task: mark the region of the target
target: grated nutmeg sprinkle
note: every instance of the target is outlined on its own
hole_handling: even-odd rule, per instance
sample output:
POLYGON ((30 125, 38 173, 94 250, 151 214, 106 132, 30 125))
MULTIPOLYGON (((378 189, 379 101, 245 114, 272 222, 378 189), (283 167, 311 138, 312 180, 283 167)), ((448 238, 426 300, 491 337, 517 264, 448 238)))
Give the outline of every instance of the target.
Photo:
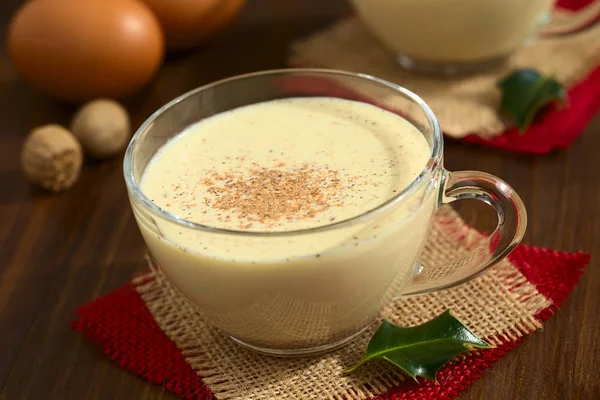
POLYGON ((210 207, 227 212, 226 216, 221 215, 217 218, 223 222, 231 213, 241 220, 241 228, 248 229, 255 222, 270 225, 283 220, 292 221, 314 217, 331 207, 338 207, 343 205, 340 195, 341 183, 338 171, 306 164, 289 166, 282 162, 271 168, 263 167, 254 167, 246 172, 238 171, 219 172, 211 171, 208 177, 201 182, 211 196, 205 199, 205 204, 210 207))

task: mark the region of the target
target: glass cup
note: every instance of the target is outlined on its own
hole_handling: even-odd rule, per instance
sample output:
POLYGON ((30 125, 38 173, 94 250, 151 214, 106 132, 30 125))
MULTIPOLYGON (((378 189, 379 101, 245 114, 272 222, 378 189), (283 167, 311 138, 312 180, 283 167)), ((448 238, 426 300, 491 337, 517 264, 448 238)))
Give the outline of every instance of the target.
POLYGON ((315 354, 341 346, 359 335, 378 318, 383 308, 399 295, 417 294, 446 289, 470 280, 482 273, 507 255, 522 238, 526 225, 526 211, 518 195, 502 180, 486 173, 473 171, 449 172, 443 168, 443 138, 437 119, 431 110, 417 95, 402 87, 371 76, 340 71, 311 69, 285 69, 248 74, 227 79, 198 88, 179 97, 159 109, 140 127, 129 144, 124 161, 124 174, 133 212, 154 261, 177 290, 194 305, 204 319, 240 344, 266 354, 282 356, 315 354), (275 99, 310 96, 327 96, 361 101, 378 106, 384 101, 397 100, 395 111, 400 113, 421 132, 429 144, 431 152, 420 175, 404 190, 361 215, 315 228, 282 232, 257 232, 226 230, 194 223, 157 206, 140 190, 140 181, 150 160, 165 143, 192 124, 217 114, 243 106, 275 99), (436 208, 459 199, 476 199, 491 205, 498 214, 498 226, 486 241, 467 257, 438 266, 420 266, 418 260, 436 208), (230 257, 214 257, 193 244, 209 241, 231 248, 230 257), (242 245, 255 248, 270 256, 250 260, 236 255, 235 248, 242 245), (174 232, 184 232, 190 240, 179 242, 174 232), (282 251, 284 244, 293 244, 294 252, 282 251), (322 243, 337 243, 325 249, 319 248, 322 243), (410 116, 403 111, 404 106, 411 108, 410 116))
POLYGON ((600 0, 566 18, 563 14, 554 19, 552 11, 556 0, 352 0, 356 13, 373 34, 394 53, 399 64, 408 70, 449 75, 480 70, 497 64, 534 36, 562 36, 573 33, 595 22, 600 14, 600 0))

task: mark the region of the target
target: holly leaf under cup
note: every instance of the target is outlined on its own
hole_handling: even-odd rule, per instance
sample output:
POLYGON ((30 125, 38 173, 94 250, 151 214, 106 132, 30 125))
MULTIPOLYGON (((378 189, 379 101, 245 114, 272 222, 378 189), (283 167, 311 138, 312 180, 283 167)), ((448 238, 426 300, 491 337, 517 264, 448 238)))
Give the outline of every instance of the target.
POLYGON ((548 104, 554 102, 561 104, 566 103, 566 94, 562 85, 554 78, 550 76, 545 76, 532 69, 520 69, 511 73, 498 82, 498 86, 502 92, 502 96, 500 108, 500 112, 508 117, 515 122, 521 132, 523 132, 529 127, 537 113, 548 104))
POLYGON ((474 334, 447 310, 437 317, 423 324, 412 327, 398 327, 385 320, 375 333, 368 344, 366 353, 358 363, 345 371, 345 373, 351 373, 370 360, 383 359, 393 364, 415 380, 419 376, 432 380, 436 380, 436 374, 442 366, 459 354, 478 348, 484 349, 492 347, 474 334))

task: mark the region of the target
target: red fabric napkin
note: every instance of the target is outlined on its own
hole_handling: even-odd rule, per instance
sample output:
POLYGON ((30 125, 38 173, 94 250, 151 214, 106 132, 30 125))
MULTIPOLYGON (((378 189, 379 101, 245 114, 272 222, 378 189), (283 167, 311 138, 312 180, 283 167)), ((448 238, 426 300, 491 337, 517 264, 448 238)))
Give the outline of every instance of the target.
MULTIPOLYGON (((83 333, 87 339, 96 344, 119 366, 188 400, 212 400, 210 391, 198 375, 190 366, 175 345, 164 334, 132 285, 128 284, 76 310, 77 320, 72 322, 72 328, 83 333)), ((540 312, 537 317, 545 320, 561 305, 578 281, 591 256, 581 253, 567 253, 519 245, 510 256, 512 262, 531 283, 554 304, 540 312)), ((423 400, 442 400, 453 399, 465 390, 501 357, 523 340, 522 338, 516 341, 505 343, 499 347, 485 351, 444 367, 438 374, 438 384, 430 381, 409 382, 376 399, 382 400, 398 400, 402 399, 423 400)))
POLYGON ((505 150, 525 153, 542 154, 547 153, 554 149, 568 148, 600 109, 600 67, 597 67, 587 78, 568 91, 568 107, 561 109, 552 109, 545 113, 542 118, 533 123, 525 133, 521 133, 515 128, 509 130, 501 135, 489 140, 473 135, 467 136, 463 140, 467 142, 481 144, 505 150))

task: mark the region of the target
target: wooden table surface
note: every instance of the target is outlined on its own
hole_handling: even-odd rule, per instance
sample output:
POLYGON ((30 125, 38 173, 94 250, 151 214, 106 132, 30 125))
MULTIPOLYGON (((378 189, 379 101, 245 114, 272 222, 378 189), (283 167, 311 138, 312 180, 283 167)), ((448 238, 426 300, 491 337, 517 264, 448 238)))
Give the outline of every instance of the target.
MULTIPOLYGON (((68 327, 77 306, 118 287, 145 268, 142 258, 144 245, 131 213, 122 176, 122 156, 102 163, 88 163, 75 187, 63 194, 52 195, 33 187, 24 180, 19 169, 19 153, 22 140, 31 128, 46 123, 67 123, 73 109, 44 97, 20 81, 8 63, 3 36, 0 58, 0 327, 0 400, 37 399, 175 399, 173 395, 115 366, 97 349, 68 327)), ((503 177, 521 194, 529 213, 529 224, 524 243, 570 251, 582 250, 600 255, 600 118, 596 118, 570 149, 543 156, 508 154, 454 142, 446 143, 446 165, 450 170, 472 169, 484 171, 503 177)), ((564 306, 545 326, 499 362, 463 395, 465 399, 592 399, 599 395, 600 270, 596 257, 564 306)), ((139 125, 153 110, 174 97, 207 82, 245 72, 284 67, 288 43, 325 26, 348 11, 350 6, 344 0, 308 1, 252 0, 234 27, 199 51, 169 59, 154 81, 143 93, 127 102, 135 125, 139 125)), ((4 27, 20 1, 6 0, 0 3, 0 18, 4 27)), ((468 204, 460 208, 469 222, 474 220, 476 210, 468 204)), ((486 213, 478 222, 491 220, 492 213, 486 213)))

